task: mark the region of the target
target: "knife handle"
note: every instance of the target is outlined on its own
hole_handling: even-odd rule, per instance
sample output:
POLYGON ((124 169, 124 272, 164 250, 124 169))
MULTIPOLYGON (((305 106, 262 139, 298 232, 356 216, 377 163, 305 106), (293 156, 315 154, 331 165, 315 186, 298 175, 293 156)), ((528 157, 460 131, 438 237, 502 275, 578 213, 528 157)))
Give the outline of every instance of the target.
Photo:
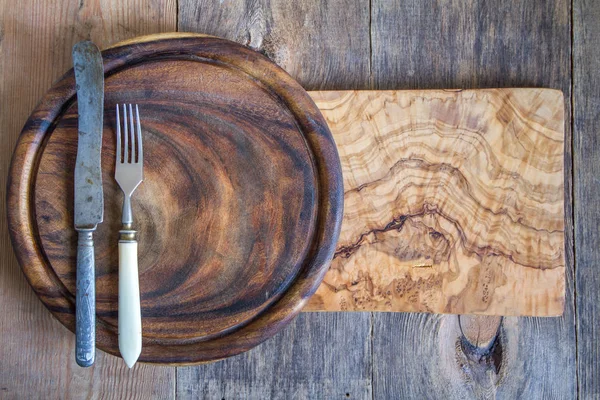
POLYGON ((76 285, 76 363, 82 367, 89 367, 94 363, 95 359, 95 268, 93 234, 93 230, 78 230, 76 285))
POLYGON ((138 266, 138 258, 137 256, 138 244, 135 238, 135 231, 126 229, 120 231, 121 237, 118 244, 119 252, 119 290, 118 317, 119 349, 124 361, 131 369, 141 354, 142 342, 142 333, 140 300, 138 266))

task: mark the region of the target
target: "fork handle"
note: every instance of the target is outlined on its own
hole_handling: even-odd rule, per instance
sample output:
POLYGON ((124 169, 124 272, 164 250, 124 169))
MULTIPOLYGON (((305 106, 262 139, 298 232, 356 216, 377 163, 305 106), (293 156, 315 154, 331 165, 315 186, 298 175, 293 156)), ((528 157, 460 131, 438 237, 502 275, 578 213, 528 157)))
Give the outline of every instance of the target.
MULTIPOLYGON (((137 253, 138 245, 136 239, 120 239, 118 244, 119 252, 119 308, 118 317, 119 349, 122 356, 127 365, 132 368, 140 355, 142 346, 140 297, 139 288, 138 263, 137 253)), ((127 230, 121 230, 121 237, 127 236, 131 236, 135 237, 135 231, 127 230)))

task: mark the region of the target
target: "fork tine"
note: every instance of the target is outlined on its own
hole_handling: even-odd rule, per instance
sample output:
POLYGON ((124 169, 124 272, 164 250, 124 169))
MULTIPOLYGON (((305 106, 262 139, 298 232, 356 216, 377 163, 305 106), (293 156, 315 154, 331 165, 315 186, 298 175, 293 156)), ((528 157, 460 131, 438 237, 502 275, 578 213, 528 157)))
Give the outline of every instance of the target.
POLYGON ((130 130, 131 152, 131 162, 132 164, 136 162, 136 156, 137 152, 135 136, 134 119, 133 113, 132 106, 133 105, 129 104, 129 114, 130 130))
POLYGON ((120 121, 119 110, 119 106, 117 103, 116 108, 117 132, 116 137, 117 137, 116 154, 116 164, 118 164, 122 162, 121 157, 121 132, 120 121))
POLYGON ((136 111, 137 133, 137 150, 138 163, 143 164, 143 147, 142 142, 141 127, 139 113, 138 105, 136 103, 136 111))
POLYGON ((123 104, 124 116, 124 125, 123 123, 124 131, 124 137, 123 135, 124 143, 124 154, 123 163, 128 163, 129 157, 128 135, 127 111, 126 105, 124 104, 123 104))

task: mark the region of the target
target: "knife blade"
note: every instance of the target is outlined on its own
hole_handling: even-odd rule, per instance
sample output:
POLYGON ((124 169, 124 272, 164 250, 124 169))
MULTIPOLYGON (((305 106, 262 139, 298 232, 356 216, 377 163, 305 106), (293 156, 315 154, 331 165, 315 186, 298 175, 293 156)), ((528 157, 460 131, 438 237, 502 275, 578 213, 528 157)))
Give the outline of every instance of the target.
POLYGON ((95 362, 95 266, 93 234, 98 224, 102 222, 104 209, 101 166, 102 129, 103 125, 104 79, 102 56, 98 48, 91 41, 83 41, 74 45, 72 53, 77 93, 78 115, 78 144, 74 180, 74 224, 78 234, 76 284, 76 362, 83 367, 89 367, 95 362))

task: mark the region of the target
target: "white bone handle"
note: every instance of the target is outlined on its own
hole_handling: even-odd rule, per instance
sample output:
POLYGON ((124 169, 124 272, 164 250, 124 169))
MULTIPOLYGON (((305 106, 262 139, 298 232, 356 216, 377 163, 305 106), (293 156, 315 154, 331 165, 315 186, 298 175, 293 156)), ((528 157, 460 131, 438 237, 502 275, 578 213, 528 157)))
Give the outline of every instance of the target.
POLYGON ((141 353, 142 343, 141 311, 140 304, 139 284, 137 250, 138 245, 136 241, 119 241, 119 308, 118 317, 119 349, 122 356, 129 368, 132 368, 141 353))

